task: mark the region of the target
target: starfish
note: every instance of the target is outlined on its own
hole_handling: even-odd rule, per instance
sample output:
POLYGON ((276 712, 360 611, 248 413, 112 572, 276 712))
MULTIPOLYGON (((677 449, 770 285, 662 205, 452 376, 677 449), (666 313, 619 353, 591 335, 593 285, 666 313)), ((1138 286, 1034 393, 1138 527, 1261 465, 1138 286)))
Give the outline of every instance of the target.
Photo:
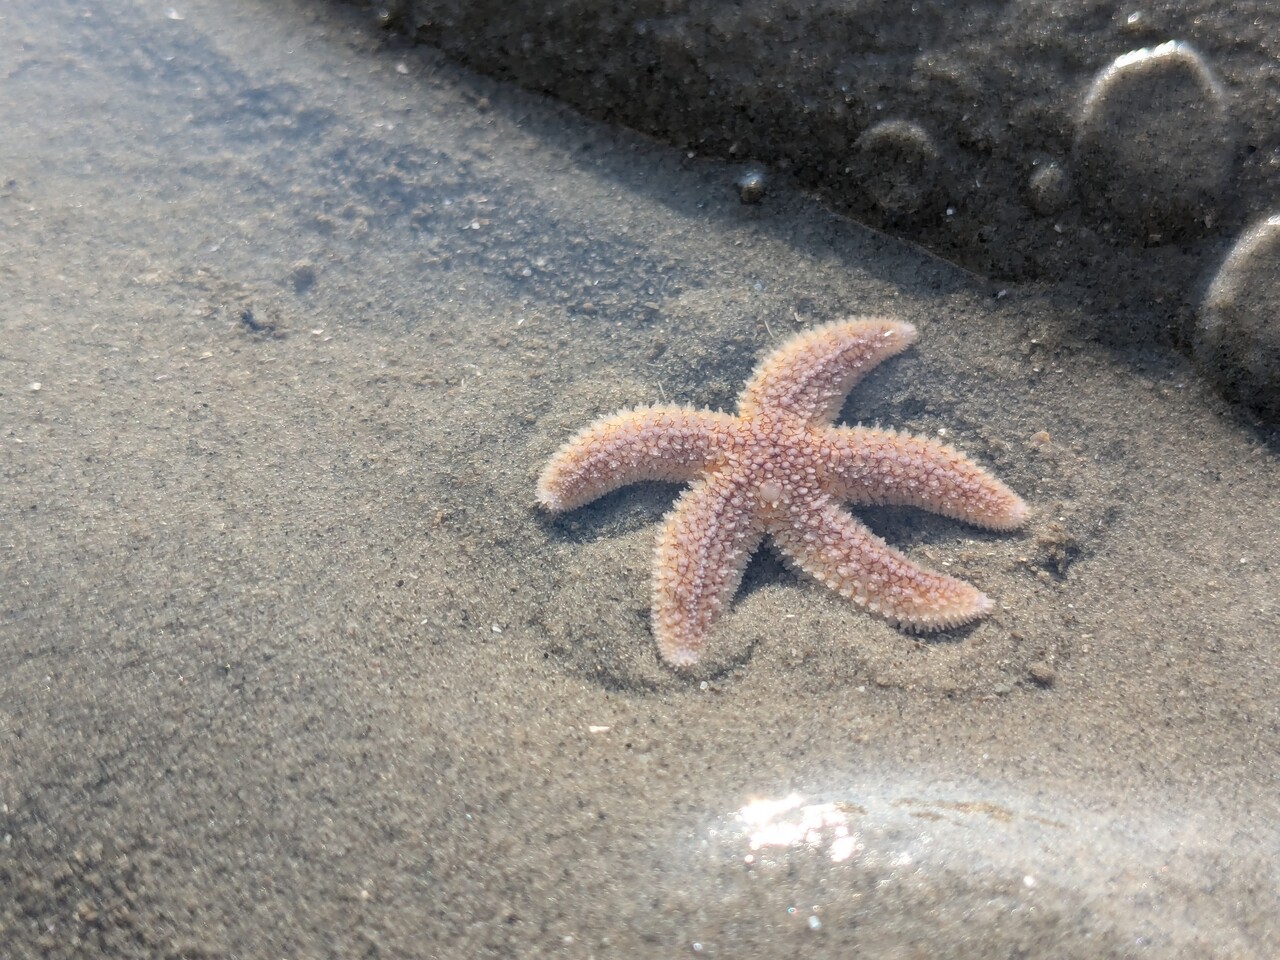
POLYGON ((538 504, 552 512, 571 510, 628 483, 646 480, 691 482, 664 522, 655 554, 651 624, 662 658, 675 668, 694 666, 711 629, 738 588, 746 563, 767 533, 789 563, 868 610, 903 628, 925 631, 953 628, 986 615, 993 601, 969 584, 914 563, 841 507, 840 503, 911 505, 995 530, 1013 530, 1024 522, 1027 506, 1012 490, 956 450, 935 441, 891 430, 832 425, 850 388, 875 365, 907 348, 917 336, 914 325, 877 318, 833 322, 795 335, 761 361, 738 398, 738 415, 673 405, 647 406, 623 411, 587 426, 562 446, 542 471, 537 487, 538 504))

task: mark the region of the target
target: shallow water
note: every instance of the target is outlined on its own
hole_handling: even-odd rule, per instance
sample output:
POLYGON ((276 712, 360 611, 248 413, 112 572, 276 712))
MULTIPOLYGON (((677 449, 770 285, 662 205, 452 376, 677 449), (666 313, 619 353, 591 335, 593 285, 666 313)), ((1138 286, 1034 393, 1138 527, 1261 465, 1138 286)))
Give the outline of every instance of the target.
POLYGON ((997 288, 781 189, 759 207, 740 205, 729 172, 457 70, 428 52, 401 48, 353 14, 301 3, 71 4, 16 1, 0 23, 0 272, 5 288, 0 399, 4 597, 0 612, 0 879, 14 894, 0 909, 12 955, 427 956, 874 956, 1269 956, 1276 939, 1279 513, 1275 438, 1237 419, 1175 354, 1154 346, 1099 347, 1079 309, 1049 289, 997 288), (921 327, 919 344, 856 387, 844 417, 945 437, 1011 483, 1034 509, 1024 534, 995 535, 909 509, 865 511, 872 528, 915 558, 976 583, 998 601, 995 614, 970 630, 921 640, 875 620, 761 554, 719 628, 703 674, 679 677, 660 664, 648 628, 650 553, 674 486, 637 485, 558 519, 532 507, 539 467, 571 432, 603 413, 651 401, 729 407, 758 356, 798 327, 859 313, 893 313, 921 327))

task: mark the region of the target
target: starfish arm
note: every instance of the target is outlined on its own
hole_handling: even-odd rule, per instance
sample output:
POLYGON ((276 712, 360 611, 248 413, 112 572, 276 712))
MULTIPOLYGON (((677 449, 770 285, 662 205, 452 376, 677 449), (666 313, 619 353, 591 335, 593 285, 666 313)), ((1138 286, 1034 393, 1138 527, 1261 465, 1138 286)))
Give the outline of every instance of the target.
POLYGON ((793 512, 786 522, 770 530, 782 554, 798 568, 854 602, 894 624, 922 631, 946 629, 965 624, 990 612, 992 600, 969 584, 917 565, 831 501, 826 499, 793 512))
POLYGON ((833 421, 850 389, 868 371, 883 360, 904 350, 916 338, 916 329, 911 324, 876 318, 831 323, 797 334, 763 360, 739 397, 739 415, 749 417, 762 412, 792 414, 808 422, 828 424, 833 421))
POLYGON ((538 481, 536 495, 539 504, 550 511, 559 512, 575 508, 624 485, 643 480, 689 481, 718 459, 727 446, 734 419, 725 414, 674 406, 641 407, 605 418, 586 427, 564 444, 545 466, 538 481))
POLYGON ((764 534, 751 514, 748 499, 729 477, 714 474, 685 492, 664 524, 655 557, 652 609, 652 626, 662 658, 674 667, 690 667, 698 661, 705 638, 740 584, 745 566, 764 534))
POLYGON ((824 430, 821 455, 825 463, 832 496, 855 503, 910 505, 995 530, 1011 530, 1023 525, 1028 511, 1025 502, 1006 485, 958 451, 935 441, 889 430, 843 427, 824 430))

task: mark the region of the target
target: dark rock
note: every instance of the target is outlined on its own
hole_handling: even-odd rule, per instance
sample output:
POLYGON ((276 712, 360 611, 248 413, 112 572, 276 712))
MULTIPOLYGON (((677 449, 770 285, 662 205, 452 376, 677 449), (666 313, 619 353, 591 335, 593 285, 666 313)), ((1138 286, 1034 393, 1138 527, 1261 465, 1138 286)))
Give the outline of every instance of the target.
POLYGON ((1196 329, 1195 354, 1205 373, 1227 397, 1240 402, 1272 421, 1280 421, 1280 215, 1273 215, 1245 232, 1231 250, 1216 275, 1205 298, 1196 329))

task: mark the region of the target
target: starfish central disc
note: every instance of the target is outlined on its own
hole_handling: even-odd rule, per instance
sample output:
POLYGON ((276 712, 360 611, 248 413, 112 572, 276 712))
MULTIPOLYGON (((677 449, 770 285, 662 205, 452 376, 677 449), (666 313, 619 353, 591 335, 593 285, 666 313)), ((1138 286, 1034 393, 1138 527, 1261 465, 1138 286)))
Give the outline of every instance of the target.
POLYGON ((591 424, 564 444, 543 470, 537 486, 538 503, 549 511, 571 510, 621 486, 646 479, 690 483, 664 522, 654 560, 652 626, 662 658, 677 668, 696 664, 708 633, 738 587, 748 559, 767 534, 793 565, 866 609, 906 628, 928 631, 959 626, 989 613, 992 601, 969 584, 919 565, 889 546, 843 508, 840 503, 912 505, 992 529, 1009 531, 1023 524, 1027 507, 1015 493, 964 455, 935 441, 889 430, 832 425, 848 391, 873 366, 908 347, 917 334, 913 325, 882 319, 860 319, 823 325, 792 337, 761 362, 739 397, 737 416, 677 406, 653 406, 624 411, 591 424))
POLYGON ((761 501, 771 507, 776 507, 781 499, 783 494, 783 489, 781 483, 771 477, 762 482, 758 489, 758 495, 761 501))

